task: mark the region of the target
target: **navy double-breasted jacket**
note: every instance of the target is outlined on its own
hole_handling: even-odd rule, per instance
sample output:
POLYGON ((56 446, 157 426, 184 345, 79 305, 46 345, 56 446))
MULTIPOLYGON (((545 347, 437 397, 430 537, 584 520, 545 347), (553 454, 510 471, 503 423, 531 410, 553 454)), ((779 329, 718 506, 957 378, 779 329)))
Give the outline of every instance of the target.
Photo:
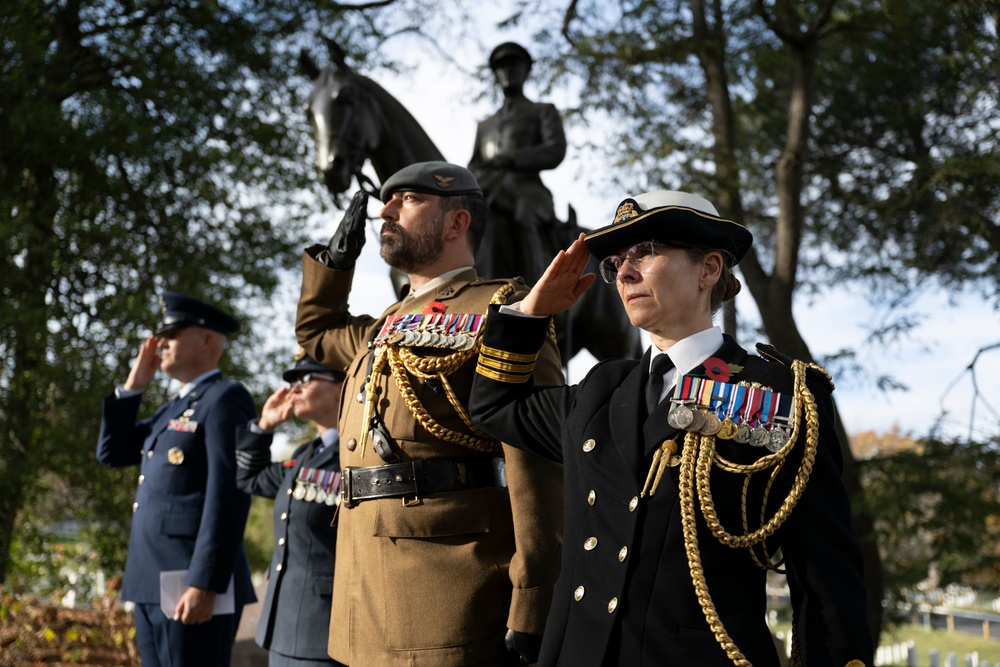
POLYGON ((233 580, 236 606, 255 601, 243 539, 250 498, 235 486, 235 437, 237 424, 245 424, 257 414, 247 389, 216 374, 199 382, 185 397, 164 403, 150 418, 137 421, 141 394, 119 399, 113 394, 105 397, 97 457, 100 462, 113 467, 140 466, 121 598, 139 603, 156 604, 160 602, 160 571, 188 570, 186 584, 223 593, 233 580))
POLYGON ((326 471, 340 471, 339 443, 331 444, 314 454, 319 439, 296 448, 289 465, 269 462, 269 450, 273 437, 273 433, 256 433, 242 426, 237 435, 238 464, 237 484, 244 492, 274 499, 274 549, 270 566, 268 588, 262 608, 256 636, 257 643, 264 648, 291 657, 316 660, 328 660, 327 647, 331 614, 331 603, 336 546, 336 506, 294 498, 293 493, 296 480, 303 467, 326 471))
MULTIPOLYGON (((641 359, 599 363, 577 386, 540 388, 528 382, 505 381, 486 371, 473 382, 470 413, 491 435, 564 464, 565 516, 563 562, 543 640, 540 664, 580 667, 591 665, 682 665, 721 666, 733 664, 710 629, 694 588, 682 525, 678 467, 667 467, 654 496, 640 497, 655 450, 667 439, 675 438, 683 455, 684 436, 666 423, 669 401, 662 402, 646 420, 643 393, 649 366, 649 352, 641 359)), ((833 425, 829 383, 814 377, 809 383, 819 408, 819 444, 809 480, 791 515, 768 544, 771 555, 780 549, 785 559, 803 665, 872 665, 872 643, 867 623, 860 548, 852 526, 851 508, 840 477, 841 453, 833 425)), ((755 564, 747 549, 726 547, 710 533, 696 497, 697 544, 708 592, 726 631, 750 663, 758 667, 780 664, 766 623, 765 572, 755 564)), ((521 359, 539 349, 547 322, 494 312, 489 317, 483 345, 521 359)), ((730 381, 757 382, 779 392, 792 393, 792 374, 785 365, 749 355, 728 336, 714 356, 745 368, 730 381)), ((742 534, 741 495, 745 476, 712 469, 711 488, 719 521, 730 533, 742 534)), ((803 454, 800 439, 769 492, 768 517, 787 496, 803 454)), ((735 463, 751 463, 767 451, 718 439, 718 454, 735 463)), ((751 487, 747 503, 752 530, 759 526, 766 474, 751 487)))

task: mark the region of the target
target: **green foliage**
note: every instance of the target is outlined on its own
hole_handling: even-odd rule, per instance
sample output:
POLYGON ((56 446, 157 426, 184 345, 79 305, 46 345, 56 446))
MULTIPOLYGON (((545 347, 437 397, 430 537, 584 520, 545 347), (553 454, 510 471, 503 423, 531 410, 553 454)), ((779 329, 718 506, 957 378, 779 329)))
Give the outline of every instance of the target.
MULTIPOLYGON (((66 512, 98 526, 89 531, 109 569, 119 567, 136 473, 104 469, 93 460, 102 397, 125 378, 131 357, 157 317, 157 294, 164 289, 181 290, 234 310, 249 325, 252 316, 267 310, 267 298, 284 272, 296 269, 307 217, 328 207, 311 171, 311 139, 298 107, 309 82, 294 71, 295 53, 325 26, 349 32, 355 45, 378 39, 378 32, 353 10, 321 2, 210 2, 79 0, 64 2, 11 1, 0 4, 0 263, 0 489, 0 582, 5 581, 14 529, 32 533, 36 522, 52 521, 59 513, 42 502, 51 472, 74 490, 66 512)), ((223 368, 231 377, 248 380, 260 370, 262 336, 249 326, 232 343, 223 368)), ((166 381, 147 392, 147 411, 165 393, 166 381)))
POLYGON ((274 530, 273 513, 274 501, 260 497, 253 497, 244 536, 244 545, 250 565, 251 572, 267 572, 274 546, 274 530))
MULTIPOLYGON (((1000 307, 1000 55, 997 2, 965 1, 850 0, 767 3, 591 0, 573 3, 563 17, 538 31, 551 78, 571 76, 581 81, 581 105, 573 114, 592 122, 597 113, 612 119, 610 137, 603 142, 613 174, 628 191, 662 188, 694 188, 718 203, 728 188, 738 187, 742 212, 755 234, 755 249, 767 267, 772 263, 778 238, 779 161, 793 128, 790 120, 797 104, 807 104, 811 124, 792 158, 802 169, 803 266, 812 270, 797 278, 815 288, 857 279, 904 295, 933 278, 954 289, 979 283, 1000 307), (710 95, 707 56, 721 54, 733 117, 731 165, 720 162, 720 111, 710 95), (737 182, 724 181, 725 166, 736 167, 737 182), (704 6, 706 25, 700 29, 694 16, 704 6), (797 66, 814 75, 811 80, 796 78, 797 66)), ((532 12, 552 3, 532 2, 532 12)))
POLYGON ((859 462, 861 478, 865 488, 865 499, 873 516, 885 570, 886 589, 890 599, 902 599, 926 580, 930 571, 938 579, 930 584, 934 589, 952 583, 962 583, 976 587, 998 588, 1000 572, 997 567, 997 546, 1000 535, 1000 497, 997 490, 1000 477, 1000 440, 982 443, 945 442, 931 438, 919 442, 916 448, 859 462))

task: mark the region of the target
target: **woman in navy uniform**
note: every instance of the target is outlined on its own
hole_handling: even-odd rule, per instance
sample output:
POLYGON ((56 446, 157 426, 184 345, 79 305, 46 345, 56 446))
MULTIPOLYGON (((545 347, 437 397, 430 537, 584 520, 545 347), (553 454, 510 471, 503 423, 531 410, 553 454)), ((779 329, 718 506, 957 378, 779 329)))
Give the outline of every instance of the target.
POLYGON ((283 379, 291 385, 279 389, 266 400, 260 419, 239 428, 237 435, 237 485, 246 493, 274 499, 275 546, 269 572, 269 580, 256 635, 256 643, 269 652, 269 667, 299 667, 340 665, 327 656, 336 543, 335 519, 339 503, 340 462, 337 423, 344 372, 318 363, 300 350, 294 365, 283 373, 283 379), (318 437, 296 449, 290 460, 283 463, 271 463, 270 448, 276 427, 294 414, 297 418, 314 421, 318 437))
POLYGON ((714 312, 741 289, 731 269, 748 251, 753 238, 743 226, 725 219, 703 197, 662 190, 623 200, 612 224, 580 238, 555 258, 541 280, 518 306, 492 307, 469 406, 474 419, 495 437, 565 464, 565 541, 561 574, 544 634, 540 665, 736 665, 777 666, 780 660, 766 624, 765 576, 780 560, 790 588, 793 611, 793 664, 871 666, 874 652, 867 623, 861 554, 841 477, 841 449, 833 430, 830 376, 816 366, 792 361, 768 346, 758 346, 765 358, 750 355, 711 323, 714 312), (632 323, 648 332, 653 345, 641 359, 599 363, 577 386, 534 387, 531 370, 551 316, 568 309, 596 278, 582 274, 589 254, 602 258, 601 277, 616 286, 632 323))
POLYGON ((184 294, 165 292, 162 297, 163 321, 143 345, 125 383, 104 400, 97 459, 110 467, 140 466, 126 566, 121 594, 123 600, 135 601, 136 640, 144 667, 183 667, 228 665, 243 605, 255 600, 242 539, 250 501, 235 486, 235 428, 257 415, 252 400, 244 385, 224 380, 218 367, 228 335, 239 330, 239 323, 230 314, 184 294), (179 397, 162 404, 150 418, 137 420, 143 391, 154 379, 158 368, 182 384, 179 397), (161 572, 183 570, 183 590, 174 606, 161 599, 161 572), (233 598, 226 612, 216 601, 228 592, 233 598))

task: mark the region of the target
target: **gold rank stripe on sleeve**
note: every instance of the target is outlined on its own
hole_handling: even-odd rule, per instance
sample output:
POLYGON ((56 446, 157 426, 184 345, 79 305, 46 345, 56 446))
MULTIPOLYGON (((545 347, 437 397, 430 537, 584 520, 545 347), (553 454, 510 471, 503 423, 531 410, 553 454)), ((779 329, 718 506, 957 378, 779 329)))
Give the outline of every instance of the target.
POLYGON ((500 373, 483 366, 481 362, 477 367, 477 373, 483 376, 496 381, 512 384, 516 384, 525 383, 531 377, 530 373, 523 375, 517 375, 506 373, 500 373))
POLYGON ((479 362, 481 365, 498 371, 509 372, 515 374, 531 374, 534 369, 534 363, 515 363, 500 361, 489 357, 479 356, 479 362))
POLYGON ((477 365, 477 373, 494 380, 502 382, 518 384, 526 382, 533 372, 538 354, 519 354, 483 345, 480 354, 477 365))
POLYGON ((482 344, 481 354, 507 361, 529 363, 533 366, 540 353, 528 354, 521 354, 507 351, 487 346, 482 344))

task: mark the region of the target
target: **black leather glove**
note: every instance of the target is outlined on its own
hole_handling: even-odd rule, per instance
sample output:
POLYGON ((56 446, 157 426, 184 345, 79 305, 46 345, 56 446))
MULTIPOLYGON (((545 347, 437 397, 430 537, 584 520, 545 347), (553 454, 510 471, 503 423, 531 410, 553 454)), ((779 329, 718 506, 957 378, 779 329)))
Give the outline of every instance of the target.
POLYGON ((365 224, 367 216, 367 206, 368 194, 363 190, 359 190, 355 194, 327 248, 317 255, 317 259, 324 264, 332 268, 342 270, 349 270, 353 268, 366 240, 365 233, 365 224))
POLYGON ((520 664, 533 664, 537 662, 539 657, 542 640, 542 636, 514 631, 508 629, 505 638, 505 643, 508 653, 520 664))

